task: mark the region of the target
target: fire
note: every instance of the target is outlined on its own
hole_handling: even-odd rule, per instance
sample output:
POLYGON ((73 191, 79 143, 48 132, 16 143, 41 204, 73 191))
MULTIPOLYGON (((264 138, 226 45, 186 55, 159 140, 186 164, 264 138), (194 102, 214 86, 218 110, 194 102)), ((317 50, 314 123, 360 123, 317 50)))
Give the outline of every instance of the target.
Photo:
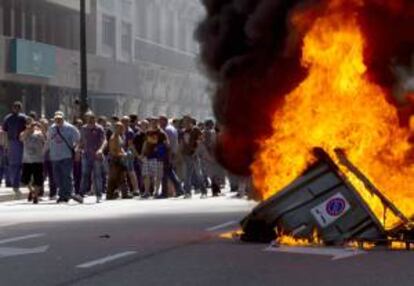
POLYGON ((293 246, 317 246, 307 239, 303 239, 295 238, 291 236, 281 236, 280 238, 279 236, 276 242, 278 245, 293 246))
POLYGON ((282 234, 278 236, 276 240, 276 244, 280 245, 289 246, 322 246, 323 244, 318 234, 318 233, 317 229, 314 229, 313 234, 311 239, 301 238, 295 238, 294 236, 282 234))
MULTIPOLYGON (((302 65, 308 69, 309 73, 307 77, 297 88, 287 95, 283 106, 275 111, 273 119, 274 135, 260 141, 260 150, 252 167, 254 182, 263 199, 268 198, 297 178, 315 159, 312 154, 313 147, 321 147, 335 159, 334 148, 341 148, 345 150, 349 159, 383 192, 385 196, 398 206, 407 217, 414 216, 414 168, 406 158, 410 148, 408 141, 409 131, 399 127, 396 108, 386 101, 387 94, 381 87, 368 79, 366 67, 364 63, 364 50, 368 47, 358 23, 356 12, 352 12, 348 9, 342 9, 343 4, 350 4, 349 0, 329 1, 328 12, 316 20, 304 39, 302 54, 302 65)), ((384 215, 384 208, 378 199, 370 195, 355 177, 347 173, 348 177, 380 220, 384 215)), ((387 229, 399 220, 388 212, 387 229)), ((354 0, 356 6, 364 4, 354 0)))

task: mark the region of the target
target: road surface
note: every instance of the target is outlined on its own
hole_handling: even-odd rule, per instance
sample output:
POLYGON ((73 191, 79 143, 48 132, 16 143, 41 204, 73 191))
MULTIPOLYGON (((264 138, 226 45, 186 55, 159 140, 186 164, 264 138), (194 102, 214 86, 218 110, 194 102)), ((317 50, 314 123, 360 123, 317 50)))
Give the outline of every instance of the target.
POLYGON ((190 200, 179 199, 159 200, 120 200, 96 204, 93 197, 87 198, 85 204, 79 205, 73 202, 67 205, 59 205, 46 200, 37 205, 31 205, 24 201, 5 202, 0 204, 0 285, 36 286, 63 285, 146 285, 150 286, 197 285, 213 286, 273 285, 368 286, 410 286, 414 285, 413 263, 414 252, 388 251, 354 252, 342 249, 316 249, 287 248, 277 249, 261 244, 247 244, 231 239, 221 238, 222 234, 237 229, 237 222, 252 209, 254 203, 227 196, 202 200, 196 197, 190 200))

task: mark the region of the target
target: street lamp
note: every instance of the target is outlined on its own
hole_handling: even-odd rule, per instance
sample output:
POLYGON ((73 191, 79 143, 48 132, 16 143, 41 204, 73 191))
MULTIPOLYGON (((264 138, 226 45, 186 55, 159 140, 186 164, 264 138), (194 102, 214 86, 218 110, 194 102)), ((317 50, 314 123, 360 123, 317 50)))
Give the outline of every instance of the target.
POLYGON ((83 116, 87 112, 88 108, 88 104, 87 75, 87 59, 86 36, 86 0, 80 0, 80 63, 81 83, 80 106, 80 115, 83 116))

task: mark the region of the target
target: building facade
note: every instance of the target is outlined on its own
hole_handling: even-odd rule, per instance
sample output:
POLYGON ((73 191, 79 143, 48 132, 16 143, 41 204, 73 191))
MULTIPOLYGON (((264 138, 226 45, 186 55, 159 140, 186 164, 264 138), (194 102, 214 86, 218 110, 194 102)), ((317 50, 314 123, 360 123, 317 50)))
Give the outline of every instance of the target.
MULTIPOLYGON (((190 113, 199 118, 211 116, 207 80, 202 76, 197 68, 197 46, 193 38, 193 31, 203 12, 198 1, 160 0, 92 0, 87 2, 88 85, 90 106, 96 113, 105 115, 137 113, 142 117, 163 114, 172 117, 190 113)), ((0 8, 0 114, 4 115, 13 100, 22 100, 27 110, 34 110, 49 117, 55 109, 62 109, 69 114, 73 112, 79 93, 80 80, 79 43, 79 8, 76 0, 71 1, 59 0, 1 0, 0 8)))

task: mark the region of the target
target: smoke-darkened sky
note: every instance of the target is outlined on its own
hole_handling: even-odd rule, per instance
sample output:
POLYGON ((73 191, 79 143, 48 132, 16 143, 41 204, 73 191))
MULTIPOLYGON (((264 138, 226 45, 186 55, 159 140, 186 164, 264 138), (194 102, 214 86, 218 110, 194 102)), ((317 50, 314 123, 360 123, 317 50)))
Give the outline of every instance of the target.
MULTIPOLYGON (((300 65, 301 51, 303 37, 315 19, 327 12, 325 8, 328 0, 202 0, 207 12, 206 18, 200 23, 196 36, 201 45, 201 58, 211 79, 217 82, 217 90, 214 99, 214 109, 223 131, 221 135, 218 150, 219 157, 226 166, 235 172, 247 174, 257 148, 257 139, 267 136, 271 131, 271 121, 274 110, 283 103, 283 97, 306 77, 306 70, 300 65), (299 22, 294 20, 294 15, 304 15, 299 22)), ((367 42, 364 54, 369 76, 373 81, 390 90, 396 81, 391 68, 396 65, 408 65, 414 48, 414 1, 406 0, 365 0, 363 6, 352 4, 353 1, 343 1, 342 8, 358 14, 358 19, 367 42)))

